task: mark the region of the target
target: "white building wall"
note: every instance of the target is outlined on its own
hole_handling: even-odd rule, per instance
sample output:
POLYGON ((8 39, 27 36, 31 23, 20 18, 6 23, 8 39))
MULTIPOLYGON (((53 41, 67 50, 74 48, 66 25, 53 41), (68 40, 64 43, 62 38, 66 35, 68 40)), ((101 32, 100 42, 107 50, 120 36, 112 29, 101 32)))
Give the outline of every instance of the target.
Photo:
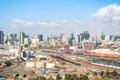
POLYGON ((46 63, 46 68, 55 68, 56 64, 55 66, 55 63, 46 63))

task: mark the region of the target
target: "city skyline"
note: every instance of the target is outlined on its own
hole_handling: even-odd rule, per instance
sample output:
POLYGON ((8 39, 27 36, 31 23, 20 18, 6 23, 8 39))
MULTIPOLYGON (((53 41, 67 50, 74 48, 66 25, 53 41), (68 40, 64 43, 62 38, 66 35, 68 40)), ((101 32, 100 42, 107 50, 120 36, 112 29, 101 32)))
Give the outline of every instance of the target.
POLYGON ((44 34, 53 34, 57 35, 61 33, 66 33, 70 32, 79 33, 84 31, 88 31, 93 34, 97 34, 101 31, 102 31, 106 34, 115 34, 119 35, 120 34, 119 30, 120 30, 119 24, 120 26, 120 1, 116 0, 107 0, 105 1, 97 0, 97 2, 94 0, 88 0, 84 1, 80 0, 63 1, 63 0, 58 1, 52 0, 51 1, 45 0, 44 1, 40 0, 32 1, 34 0, 22 0, 18 1, 14 0, 8 1, 10 0, 1 0, 0 3, 0 8, 1 12, 0 19, 1 17, 0 24, 0 30, 2 30, 6 33, 18 33, 21 31, 25 32, 33 36, 39 33, 44 34))
POLYGON ((113 80, 120 80, 120 22, 120 0, 0 0, 0 80, 58 80, 113 80))

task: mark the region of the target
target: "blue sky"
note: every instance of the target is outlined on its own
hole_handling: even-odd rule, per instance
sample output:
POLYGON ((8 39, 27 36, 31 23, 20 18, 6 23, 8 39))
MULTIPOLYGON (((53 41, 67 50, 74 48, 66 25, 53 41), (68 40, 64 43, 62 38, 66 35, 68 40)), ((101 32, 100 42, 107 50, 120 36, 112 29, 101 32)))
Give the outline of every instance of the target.
POLYGON ((34 35, 38 33, 47 34, 58 34, 63 33, 74 32, 79 33, 85 30, 89 30, 89 32, 95 34, 99 33, 99 30, 102 30, 107 34, 113 34, 115 31, 116 33, 114 34, 120 34, 118 30, 117 32, 118 28, 120 31, 119 25, 119 19, 117 19, 117 21, 109 20, 111 18, 110 16, 114 16, 116 20, 116 15, 119 17, 118 13, 120 2, 120 0, 0 0, 0 30, 2 30, 6 33, 13 33, 23 31, 29 34, 34 35), (103 15, 102 14, 102 20, 98 20, 99 17, 101 17, 101 15, 99 15, 99 9, 103 8, 103 7, 109 10, 108 12, 110 13, 110 9, 112 11, 114 11, 114 8, 111 8, 115 6, 116 9, 117 7, 117 10, 115 10, 116 13, 112 13, 112 15, 107 13, 103 15), (99 23, 101 26, 94 29, 98 29, 98 30, 93 31, 94 27, 99 23), (110 15, 107 19, 108 21, 106 22, 103 17, 106 17, 106 15, 110 15), (115 28, 112 30, 106 31, 109 25, 111 29, 112 28, 115 28), (97 19, 95 22, 94 22, 93 18, 97 19), (110 26, 111 24, 112 22, 113 26, 110 26), (105 23, 105 25, 102 25, 101 24, 105 23), (92 17, 92 19, 91 20, 91 15, 92 17), (110 6, 113 5, 112 7, 110 6), (109 6, 108 8, 106 7, 109 6), (94 16, 92 16, 93 15, 94 13, 94 16), (115 30, 114 32, 112 31, 115 30))

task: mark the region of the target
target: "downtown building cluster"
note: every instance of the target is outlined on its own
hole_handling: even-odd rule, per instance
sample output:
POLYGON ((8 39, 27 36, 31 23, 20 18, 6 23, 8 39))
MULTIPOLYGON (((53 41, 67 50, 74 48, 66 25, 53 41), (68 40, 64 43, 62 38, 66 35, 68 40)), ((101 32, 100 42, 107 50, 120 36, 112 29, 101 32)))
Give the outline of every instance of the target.
POLYGON ((72 33, 64 34, 60 34, 60 36, 56 37, 52 35, 46 36, 42 35, 44 34, 39 34, 34 37, 28 37, 30 36, 24 33, 25 32, 20 32, 20 34, 19 35, 15 33, 16 34, 9 34, 7 35, 3 33, 5 32, 1 31, 0 32, 0 44, 9 45, 19 45, 21 47, 39 47, 44 46, 48 45, 46 46, 51 46, 53 47, 66 45, 73 46, 77 46, 79 48, 83 47, 81 48, 86 49, 95 49, 93 48, 100 44, 106 45, 110 45, 109 44, 114 42, 120 39, 120 35, 105 35, 102 31, 97 35, 89 35, 91 34, 87 31, 84 31, 78 34, 72 33))

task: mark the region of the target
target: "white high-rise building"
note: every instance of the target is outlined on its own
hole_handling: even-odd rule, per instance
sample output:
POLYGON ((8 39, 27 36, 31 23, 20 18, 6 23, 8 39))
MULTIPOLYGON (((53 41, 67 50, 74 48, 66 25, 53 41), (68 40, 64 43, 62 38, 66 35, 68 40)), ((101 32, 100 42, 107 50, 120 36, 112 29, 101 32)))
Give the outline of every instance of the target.
POLYGON ((24 43, 25 45, 29 45, 29 38, 27 37, 25 38, 24 39, 24 43))
POLYGON ((63 34, 61 34, 61 40, 62 44, 66 45, 68 43, 67 40, 67 35, 63 34))
POLYGON ((110 35, 106 35, 105 40, 106 41, 110 41, 110 35))
POLYGON ((28 44, 29 41, 28 36, 27 34, 26 36, 24 32, 20 32, 20 46, 24 46, 24 44, 28 44))
POLYGON ((47 36, 43 36, 43 42, 48 43, 49 43, 49 37, 47 36))
POLYGON ((23 46, 24 42, 24 37, 25 33, 24 32, 20 32, 20 46, 23 46))
POLYGON ((98 35, 98 41, 99 39, 101 43, 102 40, 105 40, 105 36, 103 32, 104 31, 100 31, 100 33, 98 35))
POLYGON ((75 40, 76 44, 79 44, 80 43, 80 39, 78 38, 80 38, 79 35, 80 34, 75 34, 75 40))
POLYGON ((8 36, 6 34, 4 37, 4 44, 7 44, 8 40, 8 36))

